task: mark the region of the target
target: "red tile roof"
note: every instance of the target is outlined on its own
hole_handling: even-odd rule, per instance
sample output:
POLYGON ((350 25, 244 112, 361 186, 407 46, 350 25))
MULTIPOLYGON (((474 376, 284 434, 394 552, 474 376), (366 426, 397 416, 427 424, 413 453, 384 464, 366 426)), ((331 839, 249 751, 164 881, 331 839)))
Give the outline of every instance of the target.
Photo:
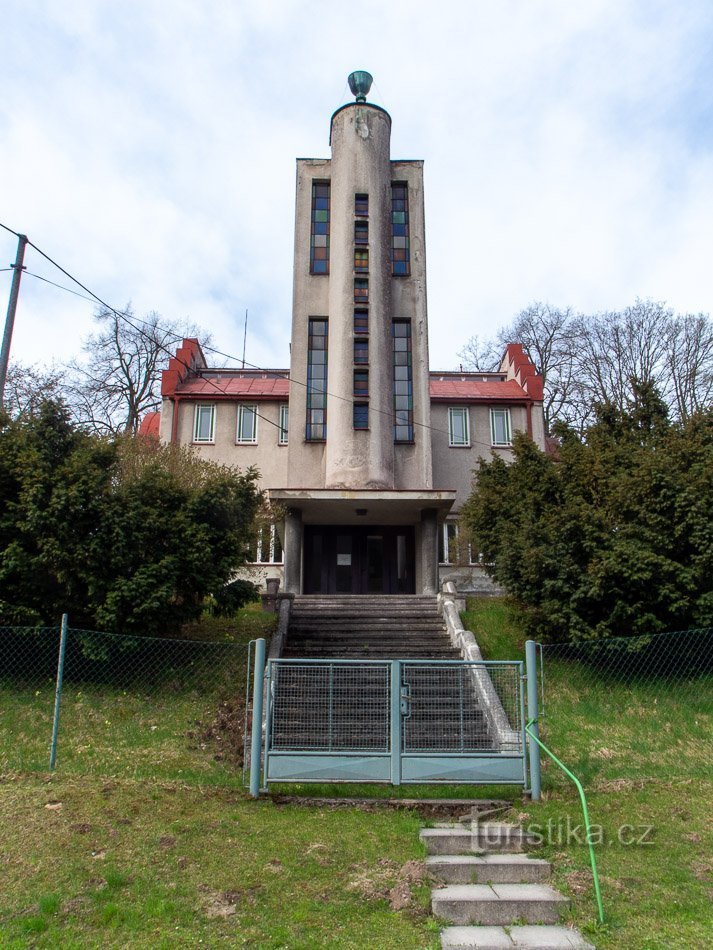
POLYGON ((463 378, 432 378, 430 380, 430 395, 432 400, 445 400, 449 401, 468 400, 524 400, 529 398, 521 386, 514 380, 491 381, 463 378))
POLYGON ((211 378, 194 377, 179 384, 176 392, 182 396, 187 395, 204 398, 247 397, 255 399, 287 399, 289 392, 289 380, 285 378, 273 378, 220 376, 211 378))

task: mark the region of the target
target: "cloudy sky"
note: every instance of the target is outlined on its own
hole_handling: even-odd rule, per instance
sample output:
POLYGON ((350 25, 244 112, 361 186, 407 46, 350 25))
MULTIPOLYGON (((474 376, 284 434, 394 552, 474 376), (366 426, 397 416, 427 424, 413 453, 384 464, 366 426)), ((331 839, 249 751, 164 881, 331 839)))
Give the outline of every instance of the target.
MULTIPOLYGON (((367 68, 376 78, 370 99, 387 108, 393 117, 392 158, 425 158, 431 364, 441 369, 458 365, 457 351, 471 335, 488 336, 534 299, 590 311, 623 307, 639 296, 665 300, 679 312, 713 309, 713 4, 706 0, 381 0, 296 2, 292 0, 139 0, 4 0, 0 116, 0 221, 30 239, 111 305, 193 321, 212 333, 216 347, 240 355, 245 309, 249 311, 247 360, 259 365, 287 366, 291 300, 295 158, 328 156, 329 117, 349 98, 345 77, 354 68, 367 68)), ((27 364, 67 359, 77 353, 92 324, 93 305, 28 274, 73 286, 30 248, 17 316, 13 355, 27 364)), ((0 230, 0 268, 14 261, 16 240, 0 230)), ((0 314, 4 315, 12 274, 0 271, 0 314)))

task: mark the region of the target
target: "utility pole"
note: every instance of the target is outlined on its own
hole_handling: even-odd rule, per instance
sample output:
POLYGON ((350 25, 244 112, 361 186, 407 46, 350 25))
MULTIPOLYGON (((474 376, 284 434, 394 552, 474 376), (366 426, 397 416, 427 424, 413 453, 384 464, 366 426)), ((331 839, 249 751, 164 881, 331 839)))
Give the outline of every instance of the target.
POLYGON ((3 406, 5 386, 9 360, 10 349, 20 285, 21 275, 24 268, 24 255, 28 239, 26 235, 18 234, 18 245, 15 263, 13 267, 13 275, 10 295, 0 357, 0 410, 3 406))

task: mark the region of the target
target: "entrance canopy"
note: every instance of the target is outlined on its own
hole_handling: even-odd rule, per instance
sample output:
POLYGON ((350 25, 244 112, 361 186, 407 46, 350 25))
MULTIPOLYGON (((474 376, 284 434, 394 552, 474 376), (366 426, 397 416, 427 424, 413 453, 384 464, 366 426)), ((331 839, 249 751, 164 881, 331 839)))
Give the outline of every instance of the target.
POLYGON ((276 503, 301 511, 303 524, 339 525, 372 523, 383 525, 417 524, 421 519, 422 511, 436 510, 439 521, 443 521, 455 502, 456 492, 443 490, 421 490, 417 491, 368 489, 351 490, 341 489, 269 489, 268 494, 271 503, 276 503))

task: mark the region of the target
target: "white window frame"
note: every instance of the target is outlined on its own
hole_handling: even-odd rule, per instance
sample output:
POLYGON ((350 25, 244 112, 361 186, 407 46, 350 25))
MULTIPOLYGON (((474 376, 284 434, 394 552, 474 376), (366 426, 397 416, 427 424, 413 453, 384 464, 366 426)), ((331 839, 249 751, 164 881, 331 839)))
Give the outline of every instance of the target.
POLYGON ((257 444, 258 440, 258 425, 257 404, 238 403, 236 437, 236 444, 257 444), (243 420, 247 411, 252 412, 254 425, 252 438, 242 438, 241 434, 243 426, 243 420))
POLYGON ((278 560, 275 559, 275 543, 277 535, 275 523, 270 525, 269 541, 263 538, 263 534, 262 530, 258 533, 256 549, 256 561, 252 562, 258 564, 284 564, 284 551, 282 551, 282 557, 278 560), (267 541, 266 545, 263 541, 267 541))
POLYGON ((279 405, 279 418, 278 441, 279 445, 288 445, 289 415, 289 404, 285 403, 279 405))
POLYGON ((449 447, 470 447, 470 437, 469 410, 467 406, 448 407, 448 421, 449 447), (463 420, 463 429, 464 437, 463 441, 456 441, 454 433, 453 419, 458 416, 463 420))
POLYGON ((450 548, 453 543, 453 551, 457 559, 458 552, 459 527, 457 523, 453 521, 445 521, 441 528, 442 532, 443 552, 444 560, 439 560, 439 565, 452 565, 457 563, 457 560, 452 560, 450 548), (452 543, 449 536, 449 528, 453 530, 453 534, 452 543))
MULTIPOLYGON (((213 444, 215 440, 215 404, 199 403, 195 403, 194 415, 193 442, 199 444, 213 444), (200 419, 204 412, 208 412, 210 419, 210 430, 208 438, 200 438, 200 419)), ((174 405, 174 413, 178 407, 174 405)))
POLYGON ((512 445, 512 429, 510 408, 490 408, 491 436, 492 446, 507 447, 512 445), (496 437, 495 417, 501 413, 505 421, 506 434, 506 441, 498 441, 496 437))

